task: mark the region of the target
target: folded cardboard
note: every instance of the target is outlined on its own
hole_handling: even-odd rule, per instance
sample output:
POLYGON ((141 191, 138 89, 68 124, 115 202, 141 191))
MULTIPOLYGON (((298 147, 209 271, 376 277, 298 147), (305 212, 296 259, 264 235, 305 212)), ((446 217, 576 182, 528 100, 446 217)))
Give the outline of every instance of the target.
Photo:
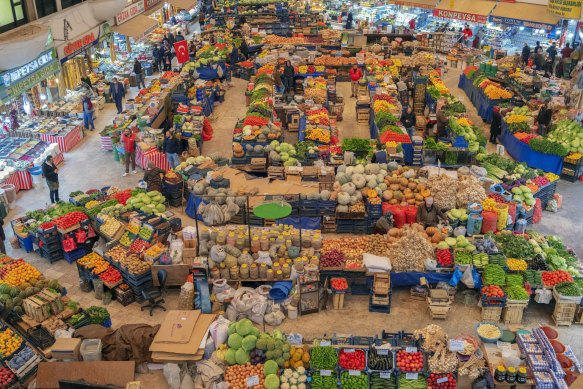
POLYGON ((81 338, 57 338, 55 342, 51 348, 52 357, 55 359, 68 360, 80 360, 80 352, 79 354, 80 346, 82 341, 81 338))
POLYGON ((171 329, 178 319, 180 320, 179 324, 184 324, 181 319, 174 314, 170 315, 173 311, 170 311, 162 324, 151 345, 149 350, 153 352, 161 352, 177 354, 187 354, 191 355, 197 353, 201 342, 207 332, 210 325, 214 320, 216 316, 215 314, 200 314, 195 322, 191 337, 190 338, 187 343, 175 343, 161 342, 158 340, 159 335, 164 335, 164 338, 168 338, 166 334, 161 334, 164 324, 168 321, 171 329))
POLYGON ((123 388, 130 382, 134 381, 134 377, 135 361, 101 361, 97 362, 60 362, 56 363, 46 362, 39 363, 36 378, 36 389, 59 389, 59 380, 76 381, 82 380, 86 383, 101 385, 110 385, 123 388))
POLYGON ((164 320, 161 324, 161 326, 154 339, 155 342, 170 343, 186 343, 190 340, 201 311, 199 310, 192 311, 184 310, 170 310, 167 314, 164 320))

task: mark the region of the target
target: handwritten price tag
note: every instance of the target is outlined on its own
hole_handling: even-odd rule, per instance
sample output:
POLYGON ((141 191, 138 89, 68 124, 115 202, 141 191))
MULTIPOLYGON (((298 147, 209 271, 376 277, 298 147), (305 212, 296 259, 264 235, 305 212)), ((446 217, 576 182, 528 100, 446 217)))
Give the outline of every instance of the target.
POLYGON ((449 350, 453 352, 463 352, 464 350, 465 341, 463 340, 458 340, 450 339, 449 342, 449 350))
POLYGON ((447 377, 438 378, 436 381, 438 384, 447 382, 448 381, 448 377, 446 376, 447 377))
POLYGON ((380 378, 383 379, 389 379, 391 376, 391 372, 385 371, 381 372, 380 373, 380 378))
POLYGON ((344 349, 344 352, 347 353, 354 353, 355 351, 355 349, 344 349))
POLYGON ((320 370, 320 375, 323 376, 331 376, 331 370, 320 370))
POLYGON ((329 341, 321 341, 320 344, 320 346, 324 347, 331 346, 331 342, 329 341))
POLYGON ((387 349, 377 349, 377 354, 380 355, 387 355, 389 354, 389 350, 387 349))
POLYGON ((260 381, 258 375, 254 375, 256 376, 249 377, 246 379, 246 383, 247 387, 252 387, 256 385, 259 385, 260 381))
POLYGON ((349 370, 349 375, 354 376, 360 376, 361 374, 362 373, 358 370, 349 370))
POLYGON ((406 373, 406 379, 410 380, 414 380, 418 379, 418 373, 406 373))
POLYGON ((406 347, 406 352, 409 353, 413 353, 417 352, 417 348, 415 347, 406 347))

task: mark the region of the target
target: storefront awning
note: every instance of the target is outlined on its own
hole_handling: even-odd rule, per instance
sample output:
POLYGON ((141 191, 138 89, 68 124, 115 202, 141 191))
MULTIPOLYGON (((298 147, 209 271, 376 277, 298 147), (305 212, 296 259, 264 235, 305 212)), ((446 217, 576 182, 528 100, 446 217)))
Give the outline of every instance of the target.
POLYGON ((189 10, 193 8, 194 8, 197 3, 197 0, 169 0, 168 2, 172 5, 180 9, 189 10))
POLYGON ((439 0, 389 0, 389 3, 393 4, 398 5, 413 7, 428 9, 433 9, 439 0))
POLYGON ((130 20, 118 26, 113 26, 112 29, 113 31, 122 35, 136 39, 140 39, 158 26, 158 22, 150 17, 141 14, 136 16, 130 20))
POLYGON ((433 10, 433 16, 438 17, 460 20, 469 23, 477 23, 486 24, 488 16, 496 4, 494 1, 482 0, 441 0, 439 4, 433 10))
POLYGON ((500 2, 490 14, 489 21, 493 23, 500 23, 515 26, 522 26, 548 30, 552 29, 558 22, 559 17, 549 14, 545 5, 541 5, 522 3, 500 2))

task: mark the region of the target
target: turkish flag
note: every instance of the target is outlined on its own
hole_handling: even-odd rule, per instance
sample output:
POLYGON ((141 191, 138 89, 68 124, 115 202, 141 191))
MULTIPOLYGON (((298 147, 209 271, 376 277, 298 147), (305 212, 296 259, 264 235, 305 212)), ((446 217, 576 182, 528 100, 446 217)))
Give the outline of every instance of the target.
POLYGON ((174 43, 175 52, 177 57, 178 62, 181 64, 189 61, 190 57, 189 58, 188 44, 186 40, 185 40, 178 42, 174 43))

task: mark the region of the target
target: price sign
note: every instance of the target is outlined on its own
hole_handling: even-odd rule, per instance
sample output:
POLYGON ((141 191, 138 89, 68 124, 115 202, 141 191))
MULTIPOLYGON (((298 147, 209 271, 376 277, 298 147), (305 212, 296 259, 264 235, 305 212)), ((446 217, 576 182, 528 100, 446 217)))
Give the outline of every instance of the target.
POLYGON ((389 354, 389 350, 387 349, 377 349, 377 354, 380 355, 387 355, 389 354))
POLYGON ((358 370, 349 370, 349 375, 354 376, 360 376, 361 374, 362 373, 358 370))
POLYGON ((406 347, 406 352, 409 353, 413 353, 417 352, 417 348, 415 347, 406 347))
POLYGON ((418 377, 418 373, 406 373, 406 379, 411 380, 416 380, 418 377))
POLYGON ((450 339, 449 342, 449 350, 453 352, 463 352, 464 350, 465 341, 463 340, 458 340, 450 339))
POLYGON ((355 351, 355 349, 344 349, 344 352, 347 353, 354 353, 355 351))
POLYGON ((320 346, 324 347, 329 346, 331 346, 331 342, 329 341, 321 341, 320 344, 320 346))
POLYGON ((510 344, 505 342, 497 341, 497 348, 503 348, 505 349, 510 348, 510 344))
POLYGON ((391 376, 391 372, 387 371, 384 371, 380 372, 380 378, 383 379, 389 379, 391 376))
POLYGON ((331 374, 331 370, 320 370, 320 375, 323 376, 330 376, 331 374))
POLYGON ((246 379, 246 383, 247 387, 252 387, 256 385, 259 385, 260 381, 258 375, 254 375, 256 376, 249 377, 246 379))
POLYGON ((446 376, 447 377, 438 378, 436 381, 438 384, 447 382, 448 381, 448 377, 446 376))

